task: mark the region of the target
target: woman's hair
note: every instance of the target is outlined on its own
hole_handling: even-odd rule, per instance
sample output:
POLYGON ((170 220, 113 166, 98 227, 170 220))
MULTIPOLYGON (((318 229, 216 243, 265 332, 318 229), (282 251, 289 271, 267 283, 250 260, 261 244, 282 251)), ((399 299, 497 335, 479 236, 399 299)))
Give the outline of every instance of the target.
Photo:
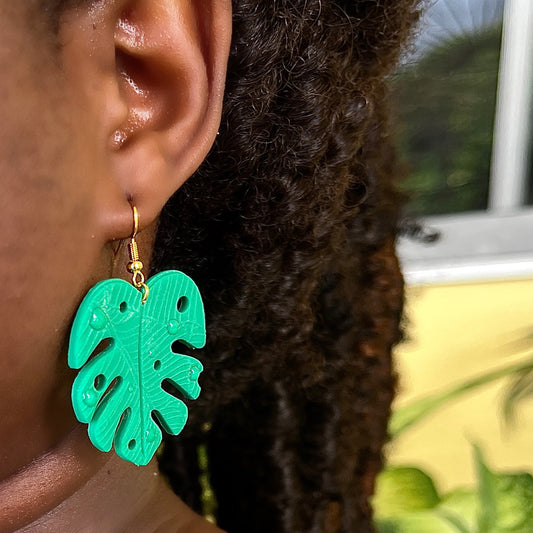
MULTIPOLYGON (((401 200, 394 183, 400 175, 389 135, 387 79, 417 18, 418 0, 233 0, 234 35, 229 65, 224 111, 219 134, 207 160, 168 203, 162 214, 153 260, 153 272, 176 267, 193 277, 202 292, 206 310, 208 341, 206 348, 194 354, 204 364, 201 399, 189 403, 190 421, 181 436, 167 437, 159 462, 176 492, 196 510, 203 512, 198 449, 207 449, 210 480, 218 507, 216 514, 219 525, 232 533, 320 533, 373 531, 369 501, 376 473, 382 467, 382 448, 387 439, 387 423, 395 383, 391 365, 391 349, 398 340, 404 288, 394 249, 401 200)), ((40 0, 55 23, 61 10, 85 0, 40 0)))
POLYGON ((403 288, 394 248, 400 200, 393 183, 399 174, 388 130, 387 78, 416 19, 418 0, 233 0, 234 28, 222 124, 215 145, 204 164, 169 202, 163 211, 153 261, 154 271, 178 267, 195 280, 204 296, 209 340, 205 349, 195 354, 205 365, 200 399, 189 404, 190 422, 180 437, 168 437, 159 463, 179 496, 201 512, 201 492, 197 454, 200 445, 207 446, 210 480, 218 504, 217 521, 231 533, 372 532, 370 501, 375 475, 381 466, 394 380, 391 365, 391 347, 398 341, 403 288))

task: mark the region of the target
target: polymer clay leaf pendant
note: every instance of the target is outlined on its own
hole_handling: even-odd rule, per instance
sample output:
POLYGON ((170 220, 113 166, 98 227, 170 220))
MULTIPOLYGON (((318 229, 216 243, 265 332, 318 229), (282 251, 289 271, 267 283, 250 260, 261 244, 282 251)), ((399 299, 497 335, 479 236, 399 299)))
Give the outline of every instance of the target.
POLYGON ((197 359, 173 351, 176 342, 195 348, 204 347, 206 338, 203 304, 197 287, 189 277, 178 271, 164 271, 147 280, 150 297, 142 304, 142 293, 130 284, 120 279, 111 279, 100 282, 89 291, 79 308, 72 327, 68 357, 69 366, 80 371, 74 381, 72 389, 72 404, 78 421, 88 424, 88 433, 92 442, 99 450, 109 451, 113 445, 118 456, 137 465, 145 465, 150 461, 162 440, 161 430, 155 420, 169 433, 175 435, 181 432, 187 420, 187 408, 183 402, 162 388, 163 381, 167 380, 189 399, 196 399, 201 391, 197 380, 203 368, 197 359), (108 344, 101 352, 96 349, 103 344, 108 344))

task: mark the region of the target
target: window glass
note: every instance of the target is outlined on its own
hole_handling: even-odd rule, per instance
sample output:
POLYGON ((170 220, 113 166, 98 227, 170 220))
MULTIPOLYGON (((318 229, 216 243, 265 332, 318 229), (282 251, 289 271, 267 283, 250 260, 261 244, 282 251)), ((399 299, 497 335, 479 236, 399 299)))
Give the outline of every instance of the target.
POLYGON ((487 207, 501 40, 504 0, 436 0, 426 13, 413 54, 405 60, 395 77, 396 102, 398 111, 398 143, 401 155, 408 166, 408 176, 404 185, 411 198, 410 212, 417 215, 429 215, 481 210, 487 207))

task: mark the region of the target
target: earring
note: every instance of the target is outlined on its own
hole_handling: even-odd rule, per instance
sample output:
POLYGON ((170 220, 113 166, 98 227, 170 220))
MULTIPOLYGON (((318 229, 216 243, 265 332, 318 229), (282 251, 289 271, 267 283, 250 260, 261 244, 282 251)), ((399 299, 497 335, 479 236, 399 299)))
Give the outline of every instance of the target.
POLYGON ((196 399, 200 392, 198 379, 203 367, 197 359, 175 352, 180 343, 193 348, 203 348, 206 339, 204 310, 199 290, 191 279, 181 272, 173 270, 162 272, 145 281, 136 240, 139 227, 139 219, 136 207, 132 206, 134 222, 129 248, 130 262, 127 269, 132 275, 132 284, 120 279, 108 279, 97 284, 88 293, 79 307, 72 326, 67 362, 71 368, 81 369, 74 380, 71 397, 75 415, 80 422, 88 424, 88 435, 95 447, 102 451, 110 451, 112 446, 120 457, 137 465, 145 465, 151 460, 162 440, 161 426, 168 434, 178 435, 186 423, 188 412, 185 404, 162 387, 164 381, 170 382, 187 399, 196 399))

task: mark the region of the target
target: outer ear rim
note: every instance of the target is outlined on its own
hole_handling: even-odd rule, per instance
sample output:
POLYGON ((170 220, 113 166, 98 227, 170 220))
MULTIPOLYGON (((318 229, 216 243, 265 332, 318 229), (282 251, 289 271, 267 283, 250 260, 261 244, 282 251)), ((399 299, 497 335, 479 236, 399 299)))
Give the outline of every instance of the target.
MULTIPOLYGON (((131 203, 135 204, 139 212, 141 229, 151 225, 158 217, 166 202, 197 169, 211 150, 221 121, 227 65, 230 50, 232 19, 231 0, 199 0, 183 4, 170 0, 160 0, 157 5, 179 10, 176 14, 181 14, 184 22, 196 27, 188 33, 196 39, 189 48, 191 53, 186 57, 179 48, 174 51, 170 42, 158 43, 147 39, 134 41, 131 53, 149 56, 142 61, 158 61, 175 74, 167 80, 169 84, 184 86, 184 92, 190 94, 190 108, 181 117, 182 121, 171 124, 166 130, 157 128, 157 119, 153 124, 137 123, 138 129, 131 131, 137 142, 127 142, 119 147, 113 139, 116 130, 108 132, 106 155, 109 162, 109 183, 100 197, 99 222, 101 232, 107 241, 128 237, 131 230, 131 203), (179 77, 179 72, 185 72, 184 77, 179 77)), ((114 11, 116 17, 114 39, 121 39, 116 29, 120 21, 120 13, 133 4, 137 7, 145 5, 147 18, 154 0, 122 0, 122 11, 114 11)), ((161 30, 161 18, 154 17, 151 28, 155 34, 169 35, 161 30)), ((119 108, 125 106, 123 101, 102 108, 119 108)), ((148 97, 159 97, 161 93, 147 91, 148 97)), ((123 91, 117 90, 116 96, 124 100, 123 91)), ((124 41, 115 42, 115 46, 124 47, 124 41)), ((182 31, 175 26, 172 31, 182 31)), ((168 25, 173 19, 166 19, 168 25)), ((160 103, 151 104, 156 108, 160 103)))

